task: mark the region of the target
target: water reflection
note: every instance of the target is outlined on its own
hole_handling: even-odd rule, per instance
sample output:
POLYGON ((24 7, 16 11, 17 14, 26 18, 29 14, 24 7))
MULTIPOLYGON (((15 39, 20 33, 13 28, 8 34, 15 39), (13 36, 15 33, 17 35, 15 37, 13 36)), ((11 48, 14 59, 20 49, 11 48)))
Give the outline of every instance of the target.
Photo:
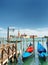
MULTIPOLYGON (((37 53, 34 58, 33 56, 32 56, 24 61, 23 64, 24 65, 48 65, 48 57, 45 61, 37 56, 39 55, 37 53)), ((16 59, 14 63, 10 63, 7 65, 16 65, 16 59)))
MULTIPOLYGON (((33 56, 29 58, 24 61, 23 65, 48 65, 48 57, 44 62, 44 60, 39 58, 38 56, 37 49, 37 43, 39 42, 37 42, 39 40, 36 39, 35 40, 38 40, 34 42, 36 43, 35 44, 35 56, 33 58, 33 56)), ((25 40, 23 43, 24 51, 26 47, 25 48, 26 44, 25 40)), ((16 61, 13 63, 7 64, 10 65, 16 65, 16 61)), ((45 39, 43 44, 45 47, 46 49, 46 41, 45 39)), ((28 44, 33 41, 32 40, 32 38, 31 40, 27 42, 28 44)), ((38 39, 40 40, 39 37, 38 39)), ((18 48, 20 51, 19 47, 18 48)), ((20 46, 19 44, 18 46, 20 46)), ((41 42, 42 44, 42 41, 41 42)))

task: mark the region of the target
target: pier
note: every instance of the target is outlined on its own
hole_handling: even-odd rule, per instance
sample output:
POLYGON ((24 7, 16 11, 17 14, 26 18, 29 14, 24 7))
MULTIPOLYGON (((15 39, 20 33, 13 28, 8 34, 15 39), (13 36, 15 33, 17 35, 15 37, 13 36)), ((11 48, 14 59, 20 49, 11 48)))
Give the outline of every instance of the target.
MULTIPOLYGON (((17 63, 16 63, 18 59, 18 53, 20 53, 22 57, 22 53, 25 52, 29 45, 31 43, 34 49, 33 54, 32 56, 27 59, 23 62, 23 65, 28 65, 26 64, 31 65, 37 65, 35 64, 40 65, 42 65, 42 63, 43 61, 43 64, 44 65, 44 63, 43 60, 40 60, 39 56, 38 55, 37 47, 38 41, 46 48, 45 45, 46 47, 46 43, 47 39, 43 37, 39 38, 34 35, 32 35, 29 39, 27 36, 21 37, 16 37, 14 41, 14 39, 10 39, 10 37, 6 37, 9 39, 5 40, 8 42, 6 44, 2 43, 4 44, 0 44, 0 65, 17 65, 17 63), (18 46, 18 44, 19 44, 19 45, 18 46)), ((48 61, 47 63, 48 59, 47 57, 45 63, 47 65, 48 65, 48 61)))
POLYGON ((9 59, 11 59, 13 63, 14 59, 15 56, 17 60, 17 56, 19 52, 18 50, 17 52, 17 43, 22 42, 20 41, 16 41, 16 43, 10 43, 4 44, 0 44, 0 65, 5 65, 3 64, 8 63, 9 59))

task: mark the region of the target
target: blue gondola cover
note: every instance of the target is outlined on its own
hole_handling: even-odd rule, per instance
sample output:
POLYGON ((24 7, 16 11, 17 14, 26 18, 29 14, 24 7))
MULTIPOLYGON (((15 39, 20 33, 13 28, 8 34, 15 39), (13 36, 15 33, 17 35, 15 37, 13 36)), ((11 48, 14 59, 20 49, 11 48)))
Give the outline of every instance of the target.
POLYGON ((37 49, 39 53, 46 52, 46 50, 38 41, 37 49))
POLYGON ((26 58, 32 55, 32 53, 26 52, 25 51, 22 55, 23 58, 26 58))

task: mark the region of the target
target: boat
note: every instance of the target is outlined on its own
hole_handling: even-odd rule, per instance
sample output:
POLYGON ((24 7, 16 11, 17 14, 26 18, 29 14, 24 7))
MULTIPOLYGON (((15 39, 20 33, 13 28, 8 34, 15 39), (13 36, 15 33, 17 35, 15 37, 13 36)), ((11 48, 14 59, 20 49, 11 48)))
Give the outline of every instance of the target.
POLYGON ((26 58, 30 57, 32 54, 33 53, 25 52, 22 54, 23 59, 26 58))
POLYGON ((46 52, 46 50, 39 42, 37 48, 39 57, 44 58, 45 59, 48 55, 46 52))
POLYGON ((46 52, 46 49, 42 46, 44 45, 41 45, 38 41, 37 49, 39 53, 46 52))
POLYGON ((23 52, 22 57, 24 59, 30 57, 33 53, 33 49, 34 51, 33 46, 29 45, 29 47, 25 50, 27 51, 23 52))
POLYGON ((40 53, 39 52, 39 56, 43 58, 44 56, 44 58, 48 56, 48 54, 44 52, 40 53))

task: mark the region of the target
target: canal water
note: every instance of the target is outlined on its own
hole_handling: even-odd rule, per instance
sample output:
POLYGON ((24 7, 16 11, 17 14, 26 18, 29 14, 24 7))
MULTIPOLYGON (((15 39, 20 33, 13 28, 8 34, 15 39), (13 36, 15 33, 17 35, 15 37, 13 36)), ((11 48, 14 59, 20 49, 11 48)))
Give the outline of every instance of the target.
MULTIPOLYGON (((44 61, 43 59, 39 59, 37 54, 37 57, 35 57, 31 56, 31 57, 25 60, 24 59, 23 65, 48 65, 48 60, 44 61)), ((16 59, 14 62, 15 63, 8 63, 8 65, 18 65, 16 63, 16 59)))
MULTIPOLYGON (((35 47, 35 56, 32 55, 32 56, 24 60, 23 65, 48 65, 48 58, 46 58, 46 60, 41 59, 38 57, 37 46, 38 40, 46 49, 47 51, 46 43, 46 39, 44 38, 45 39, 40 38, 36 38, 34 39, 35 47)), ((24 50, 25 52, 26 49, 30 43, 30 41, 33 45, 33 39, 27 39, 23 38, 20 40, 24 41, 22 43, 22 52, 24 50)), ((16 59, 13 64, 12 62, 11 64, 9 61, 8 65, 18 65, 16 63, 16 59)), ((17 49, 20 51, 21 47, 21 44, 19 42, 18 45, 17 49)), ((18 38, 18 40, 19 40, 19 39, 18 38)))

